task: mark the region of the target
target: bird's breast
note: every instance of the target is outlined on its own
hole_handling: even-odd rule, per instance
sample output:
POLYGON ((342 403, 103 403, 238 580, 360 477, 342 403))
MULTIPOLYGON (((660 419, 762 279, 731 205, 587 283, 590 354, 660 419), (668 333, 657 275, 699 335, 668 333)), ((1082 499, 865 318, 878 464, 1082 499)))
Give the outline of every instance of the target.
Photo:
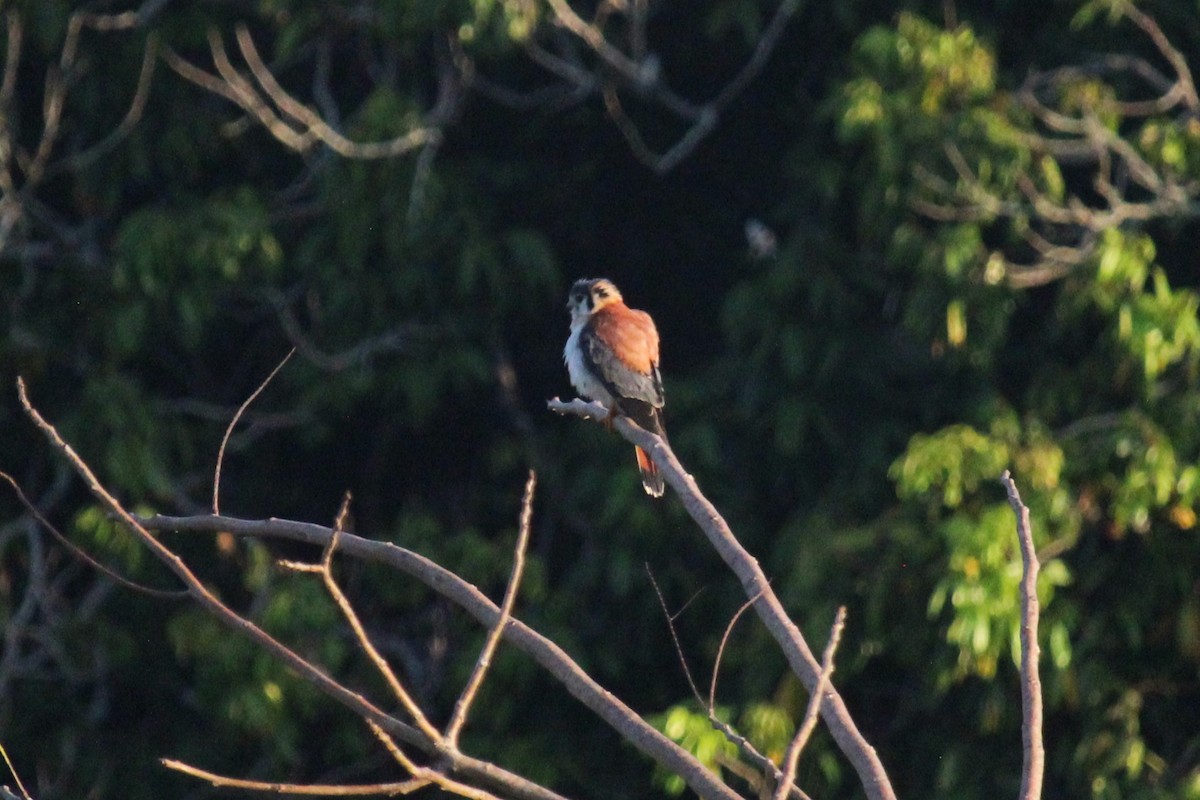
POLYGON ((599 402, 611 408, 613 404, 613 398, 601 382, 589 369, 580 342, 580 333, 583 326, 573 327, 564 349, 564 360, 568 369, 569 378, 572 385, 582 396, 599 402))

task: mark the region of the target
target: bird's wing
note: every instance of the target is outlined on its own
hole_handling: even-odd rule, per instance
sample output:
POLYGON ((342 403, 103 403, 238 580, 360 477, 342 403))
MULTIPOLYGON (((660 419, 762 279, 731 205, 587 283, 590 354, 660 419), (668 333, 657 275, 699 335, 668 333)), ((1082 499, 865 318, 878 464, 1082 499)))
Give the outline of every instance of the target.
MULTIPOLYGON (((638 400, 657 408, 664 406, 663 389, 657 363, 657 352, 653 361, 645 357, 646 343, 637 341, 645 332, 627 325, 606 323, 606 316, 595 315, 580 332, 579 343, 586 366, 615 398, 638 400), (638 369, 640 359, 646 367, 645 371, 638 369)), ((657 339, 655 335, 653 351, 657 351, 657 339)))

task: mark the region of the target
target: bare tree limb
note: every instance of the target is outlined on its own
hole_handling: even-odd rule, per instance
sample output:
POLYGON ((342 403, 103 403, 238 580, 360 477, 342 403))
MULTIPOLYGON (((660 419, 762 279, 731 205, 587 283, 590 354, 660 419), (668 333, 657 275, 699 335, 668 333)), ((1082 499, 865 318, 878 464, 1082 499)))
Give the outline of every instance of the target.
POLYGON ((148 101, 153 77, 158 60, 158 35, 153 33, 147 37, 139 78, 129 108, 119 124, 104 138, 80 152, 48 166, 45 172, 47 177, 84 168, 94 163, 112 150, 130 134, 141 119, 148 101))
MULTIPOLYGON (((528 107, 532 104, 572 102, 599 90, 608 114, 638 160, 659 174, 666 174, 694 152, 699 143, 714 131, 722 113, 762 71, 799 5, 799 0, 783 0, 757 41, 749 59, 706 103, 691 101, 670 88, 663 77, 660 59, 650 48, 647 33, 651 5, 645 0, 615 3, 601 3, 592 21, 585 20, 566 0, 547 0, 557 29, 567 31, 600 61, 599 67, 589 68, 578 58, 550 53, 532 37, 526 47, 529 57, 568 86, 566 94, 545 89, 528 92, 513 91, 481 77, 459 47, 454 59, 465 81, 498 102, 515 107, 528 107), (625 111, 619 93, 623 89, 686 122, 683 132, 668 146, 659 153, 646 142, 639 127, 625 111), (609 16, 624 15, 626 25, 610 27, 627 32, 624 43, 604 31, 609 16)), ((565 46, 560 48, 570 53, 575 51, 565 46)))
MULTIPOLYGON (((499 786, 512 796, 532 800, 562 800, 559 795, 499 767, 450 749, 436 750, 419 731, 381 710, 366 698, 340 684, 321 669, 221 603, 174 552, 167 548, 150 530, 176 530, 287 538, 324 547, 331 541, 334 532, 324 526, 281 520, 250 521, 218 516, 180 518, 162 517, 140 520, 132 516, 101 484, 93 472, 30 403, 22 380, 17 383, 22 407, 54 447, 64 456, 98 499, 158 558, 182 579, 193 598, 222 622, 253 640, 318 688, 388 734, 445 758, 452 771, 499 786)), ((621 734, 628 742, 683 779, 702 799, 738 800, 738 796, 691 755, 654 728, 584 672, 560 647, 515 619, 502 628, 504 638, 533 657, 571 693, 621 734)), ((337 544, 342 553, 387 564, 414 577, 457 604, 489 628, 497 624, 501 611, 486 596, 451 572, 418 555, 387 542, 377 542, 343 532, 337 544)))
POLYGON ((180 590, 161 590, 138 583, 123 576, 115 570, 100 562, 61 533, 25 494, 15 479, 6 472, 0 471, 0 479, 8 483, 13 490, 19 501, 41 526, 46 530, 64 547, 77 558, 120 585, 135 591, 163 599, 176 599, 187 596, 188 592, 180 590))
POLYGON ((782 767, 783 777, 777 786, 773 800, 785 800, 789 789, 795 780, 799 758, 817 724, 820 700, 829 686, 833 670, 833 659, 840 641, 846 619, 846 608, 842 605, 837 611, 828 642, 822 656, 821 673, 816 689, 812 692, 802 721, 784 756, 782 767))
POLYGON ((277 374, 296 352, 297 348, 293 347, 243 403, 239 407, 228 424, 219 447, 213 479, 213 487, 212 510, 214 514, 219 514, 219 501, 221 473, 227 444, 237 423, 245 411, 266 388, 277 374))
MULTIPOLYGON (((735 800, 736 795, 684 750, 647 723, 631 709, 597 683, 560 647, 514 617, 503 630, 503 639, 531 657, 578 699, 638 749, 681 777, 702 797, 717 797, 735 800)), ((450 571, 420 555, 388 542, 377 541, 344 532, 339 540, 339 551, 344 555, 387 565, 416 579, 460 607, 483 625, 492 628, 499 618, 500 609, 478 589, 450 571)), ((214 532, 227 531, 234 535, 284 539, 324 546, 332 535, 330 528, 310 523, 278 519, 252 520, 213 516, 171 517, 162 515, 138 521, 149 530, 164 531, 214 532)))
POLYGON ((0 755, 2 755, 4 761, 13 777, 24 800, 32 800, 8 754, 2 743, 0 743, 0 755))
MULTIPOLYGON (((529 800, 564 800, 561 796, 533 782, 490 763, 476 759, 450 748, 438 748, 420 731, 388 714, 361 695, 332 678, 322 669, 280 642, 254 623, 233 611, 212 593, 177 554, 160 541, 105 488, 88 465, 30 403, 23 380, 18 377, 17 384, 20 403, 25 412, 59 453, 66 458, 96 498, 132 532, 143 546, 179 577, 195 600, 221 622, 251 639, 330 697, 394 736, 444 759, 452 771, 502 787, 511 795, 529 800)), ((332 532, 325 528, 325 543, 332 539, 332 532)), ((214 516, 203 519, 220 520, 224 518, 214 516)))
MULTIPOLYGON (((675 490, 688 513, 701 529, 721 557, 739 578, 746 597, 756 597, 754 608, 782 650, 792 669, 811 694, 818 687, 821 669, 802 633, 786 612, 757 561, 742 547, 721 515, 702 493, 693 477, 686 472, 664 440, 620 416, 613 418, 613 426, 623 438, 645 450, 659 467, 667 483, 675 490)), ((853 765, 868 796, 874 800, 894 800, 895 792, 876 752, 861 734, 836 688, 831 687, 821 703, 822 717, 840 748, 853 765)), ((576 400, 565 402, 555 398, 547 402, 549 410, 586 419, 605 420, 609 412, 602 404, 576 400)))
POLYGON ((431 722, 379 651, 373 644, 352 605, 332 575, 332 559, 345 528, 351 497, 350 492, 346 492, 334 524, 330 538, 323 551, 321 561, 316 564, 288 561, 280 562, 281 566, 300 572, 316 572, 320 575, 327 590, 349 625, 360 647, 386 682, 393 695, 412 719, 415 725, 439 751, 445 747, 440 732, 431 722))
MULTIPOLYGON (((213 75, 196 66, 168 47, 163 47, 163 57, 169 67, 186 80, 234 103, 256 120, 276 139, 290 149, 300 153, 307 153, 320 144, 346 158, 371 160, 398 156, 440 139, 446 118, 433 119, 430 124, 418 126, 389 140, 374 142, 355 142, 336 130, 316 112, 297 100, 284 89, 265 64, 244 25, 239 25, 235 34, 240 52, 257 83, 257 87, 235 67, 226 51, 222 36, 215 28, 208 31, 209 47, 218 75, 213 75)), ((444 111, 437 117, 448 117, 448 112, 444 111)))
POLYGON ((165 767, 208 782, 215 787, 226 787, 254 791, 307 796, 325 796, 344 797, 380 795, 403 795, 428 785, 431 781, 414 779, 398 783, 387 783, 355 786, 345 785, 302 784, 256 781, 227 777, 196 767, 174 759, 164 758, 159 761, 165 767))
POLYGON ((1024 504, 1009 471, 1005 470, 1001 478, 1017 521, 1017 532, 1022 556, 1023 570, 1021 585, 1022 616, 1020 633, 1021 643, 1021 683, 1023 718, 1022 735, 1023 763, 1020 800, 1039 800, 1042 792, 1045 756, 1042 735, 1043 714, 1042 693, 1038 664, 1040 651, 1038 640, 1039 606, 1037 595, 1037 581, 1039 564, 1031 529, 1029 508, 1024 504))
POLYGON ((484 679, 500 640, 504 628, 511 617, 524 569, 526 552, 531 534, 532 508, 536 483, 536 473, 530 469, 523 497, 518 529, 518 537, 514 549, 513 565, 496 624, 491 627, 472 673, 455 706, 451 719, 446 728, 445 736, 452 745, 456 744, 475 697, 484 679))
POLYGON ((395 760, 414 776, 414 780, 424 782, 425 784, 434 783, 447 792, 476 800, 501 800, 494 795, 479 788, 466 785, 450 779, 437 770, 417 765, 408 758, 389 735, 373 721, 368 720, 368 725, 379 740, 383 743, 395 760))

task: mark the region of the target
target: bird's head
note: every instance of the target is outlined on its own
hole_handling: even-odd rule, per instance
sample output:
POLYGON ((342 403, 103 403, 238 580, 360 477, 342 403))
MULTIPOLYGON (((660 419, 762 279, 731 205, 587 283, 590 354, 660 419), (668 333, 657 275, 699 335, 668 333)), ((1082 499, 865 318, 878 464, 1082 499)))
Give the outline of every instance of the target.
POLYGON ((620 292, 612 282, 606 279, 581 279, 574 283, 568 295, 567 308, 571 315, 573 322, 583 320, 596 311, 612 303, 622 301, 620 292))

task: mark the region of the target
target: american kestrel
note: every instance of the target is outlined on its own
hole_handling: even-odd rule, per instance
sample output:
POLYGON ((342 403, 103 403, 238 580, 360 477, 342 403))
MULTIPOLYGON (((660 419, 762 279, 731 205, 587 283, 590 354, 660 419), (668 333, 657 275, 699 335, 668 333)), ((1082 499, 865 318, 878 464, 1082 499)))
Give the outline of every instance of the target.
MULTIPOLYGON (((572 385, 581 395, 604 405, 609 411, 627 417, 644 429, 666 439, 662 418, 664 395, 659 369, 659 337, 653 320, 647 313, 629 308, 614 284, 606 279, 581 279, 574 284, 569 293, 567 307, 571 315, 570 334, 564 350, 564 358, 572 385)), ((664 480, 657 467, 644 450, 636 448, 637 461, 645 491, 657 498, 664 493, 664 480)))

